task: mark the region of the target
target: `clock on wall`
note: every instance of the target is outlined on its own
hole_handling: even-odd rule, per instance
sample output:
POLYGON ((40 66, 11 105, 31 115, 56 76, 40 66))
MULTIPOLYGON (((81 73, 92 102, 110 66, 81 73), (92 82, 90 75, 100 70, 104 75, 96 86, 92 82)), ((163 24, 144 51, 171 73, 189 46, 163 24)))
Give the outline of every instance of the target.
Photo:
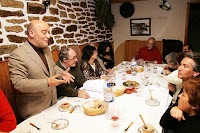
POLYGON ((128 2, 124 2, 120 7, 120 13, 124 18, 128 18, 132 16, 134 12, 134 5, 132 3, 128 2))

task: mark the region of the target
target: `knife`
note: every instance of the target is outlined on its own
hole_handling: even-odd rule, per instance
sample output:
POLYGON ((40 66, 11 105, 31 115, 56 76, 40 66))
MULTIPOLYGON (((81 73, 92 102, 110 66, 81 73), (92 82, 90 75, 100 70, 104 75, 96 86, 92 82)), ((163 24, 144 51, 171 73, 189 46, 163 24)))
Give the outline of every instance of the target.
POLYGON ((70 111, 69 113, 72 113, 77 107, 77 105, 75 105, 70 111))

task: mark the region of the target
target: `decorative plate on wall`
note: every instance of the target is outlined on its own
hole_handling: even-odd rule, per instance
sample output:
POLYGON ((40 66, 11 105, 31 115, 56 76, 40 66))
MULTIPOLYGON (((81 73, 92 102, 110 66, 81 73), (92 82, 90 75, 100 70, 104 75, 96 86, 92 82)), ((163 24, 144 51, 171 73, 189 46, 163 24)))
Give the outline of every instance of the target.
POLYGON ((124 18, 128 18, 132 16, 134 12, 134 5, 132 3, 128 2, 124 2, 120 7, 120 13, 124 18))

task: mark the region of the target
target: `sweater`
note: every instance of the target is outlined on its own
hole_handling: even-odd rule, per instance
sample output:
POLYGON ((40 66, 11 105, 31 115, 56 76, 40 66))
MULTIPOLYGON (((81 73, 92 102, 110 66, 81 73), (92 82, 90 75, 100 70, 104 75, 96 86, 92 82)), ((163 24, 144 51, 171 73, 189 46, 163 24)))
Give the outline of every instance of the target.
POLYGON ((186 120, 181 120, 180 122, 176 119, 171 116, 170 113, 171 108, 169 108, 163 115, 161 118, 160 123, 160 125, 164 128, 162 129, 169 130, 174 130, 174 133, 200 133, 200 115, 190 116, 186 113, 184 111, 184 116, 186 120))
POLYGON ((158 64, 161 64, 162 61, 161 56, 159 50, 155 47, 154 47, 150 50, 149 51, 147 47, 143 47, 141 48, 140 49, 136 57, 137 61, 139 59, 144 59, 146 61, 152 61, 157 60, 158 64))
POLYGON ((14 113, 6 97, 0 88, 0 133, 1 131, 4 132, 9 132, 16 128, 16 118, 14 113))

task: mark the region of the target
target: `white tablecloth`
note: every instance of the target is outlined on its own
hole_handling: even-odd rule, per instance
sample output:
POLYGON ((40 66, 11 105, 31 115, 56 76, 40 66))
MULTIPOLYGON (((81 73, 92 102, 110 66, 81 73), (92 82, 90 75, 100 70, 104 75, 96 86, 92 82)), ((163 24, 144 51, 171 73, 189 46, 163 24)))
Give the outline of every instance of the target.
MULTIPOLYGON (((120 125, 116 128, 112 127, 113 120, 107 120, 104 114, 97 116, 89 116, 85 114, 82 108, 78 111, 77 109, 72 113, 66 112, 62 112, 58 110, 59 107, 62 103, 67 102, 71 103, 73 105, 77 104, 75 101, 76 97, 65 97, 57 102, 56 104, 52 106, 38 114, 24 121, 18 125, 16 129, 10 133, 22 133, 26 132, 37 133, 122 133, 133 120, 133 125, 129 128, 128 132, 133 133, 137 133, 140 126, 142 126, 142 122, 139 116, 140 113, 146 122, 152 124, 159 133, 161 133, 162 129, 159 124, 160 118, 167 108, 170 102, 171 98, 169 95, 167 87, 167 82, 164 77, 160 78, 159 74, 152 74, 150 78, 151 80, 155 80, 159 82, 161 86, 159 87, 152 85, 144 86, 146 85, 141 85, 141 89, 140 89, 139 93, 125 94, 116 98, 115 99, 115 106, 119 113, 119 119, 118 124, 120 125), (60 130, 55 130, 51 128, 51 122, 59 118, 63 118, 68 120, 69 124, 67 128, 60 130), (153 97, 158 99, 160 102, 160 106, 149 106, 144 102, 150 97, 149 90, 151 88, 153 97), (42 129, 38 130, 30 125, 30 122, 42 129)), ((141 75, 144 73, 137 73, 136 77, 131 75, 126 75, 126 80, 134 80, 142 84, 141 75)), ((116 82, 119 84, 123 83, 120 73, 116 73, 116 82)), ((89 100, 94 100, 92 99, 82 99, 81 97, 79 104, 81 105, 85 102, 89 100)))

